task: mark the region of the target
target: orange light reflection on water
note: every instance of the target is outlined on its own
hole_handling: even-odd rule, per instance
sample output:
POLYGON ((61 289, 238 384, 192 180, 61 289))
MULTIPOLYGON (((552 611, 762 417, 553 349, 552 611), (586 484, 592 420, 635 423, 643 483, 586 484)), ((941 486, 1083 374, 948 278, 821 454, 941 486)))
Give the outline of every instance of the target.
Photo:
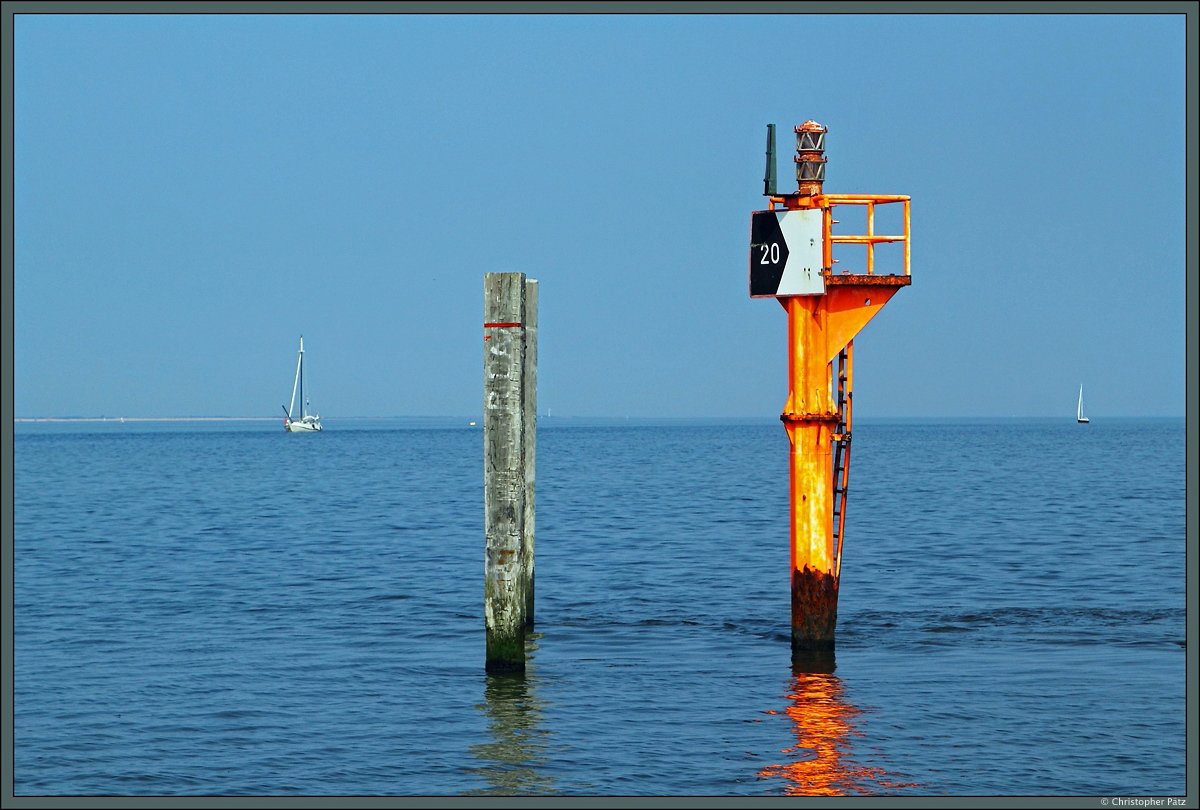
MULTIPOLYGON (((863 712, 843 699, 844 688, 840 679, 828 672, 796 672, 793 677, 787 697, 791 704, 784 711, 792 721, 797 743, 781 752, 798 757, 790 763, 769 765, 759 772, 759 779, 782 778, 788 783, 782 788, 785 795, 871 795, 891 793, 917 785, 893 780, 883 768, 861 765, 852 758, 851 741, 864 735, 856 728, 855 718, 863 712)), ((769 710, 766 714, 780 714, 769 710)))

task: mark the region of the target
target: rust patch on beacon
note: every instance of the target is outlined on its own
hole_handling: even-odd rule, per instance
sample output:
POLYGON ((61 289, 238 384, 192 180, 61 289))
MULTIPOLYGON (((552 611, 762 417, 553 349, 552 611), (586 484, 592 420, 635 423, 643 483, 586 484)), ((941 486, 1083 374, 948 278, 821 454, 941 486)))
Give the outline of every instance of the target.
POLYGON ((832 573, 815 570, 806 565, 801 569, 793 569, 791 583, 792 617, 792 647, 794 651, 809 650, 832 650, 834 646, 839 581, 832 573))

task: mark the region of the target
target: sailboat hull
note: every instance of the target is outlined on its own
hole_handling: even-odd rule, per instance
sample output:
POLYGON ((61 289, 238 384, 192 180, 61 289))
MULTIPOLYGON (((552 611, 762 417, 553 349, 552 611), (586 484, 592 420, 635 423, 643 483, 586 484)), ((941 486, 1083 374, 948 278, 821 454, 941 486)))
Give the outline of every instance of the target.
POLYGON ((289 432, 318 432, 322 430, 321 424, 315 421, 301 420, 299 421, 289 421, 285 423, 285 430, 289 432))

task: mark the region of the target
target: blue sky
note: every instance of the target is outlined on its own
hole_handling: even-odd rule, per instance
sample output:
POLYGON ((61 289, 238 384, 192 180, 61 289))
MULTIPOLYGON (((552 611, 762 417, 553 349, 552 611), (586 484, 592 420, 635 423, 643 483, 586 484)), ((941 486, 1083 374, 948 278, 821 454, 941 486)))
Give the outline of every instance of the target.
POLYGON ((780 189, 791 190, 791 129, 810 117, 829 127, 826 191, 912 195, 912 286, 898 293, 855 341, 856 416, 1072 416, 1081 383, 1091 416, 1182 416, 1185 408, 1185 17, 1181 15, 485 15, 147 15, 18 15, 15 20, 14 413, 19 416, 274 416, 290 396, 297 338, 304 334, 312 402, 324 416, 474 415, 482 408, 482 283, 488 271, 521 271, 540 281, 539 412, 565 416, 776 416, 786 398, 786 320, 776 302, 747 296, 749 214, 760 209, 766 124, 780 131, 780 189))

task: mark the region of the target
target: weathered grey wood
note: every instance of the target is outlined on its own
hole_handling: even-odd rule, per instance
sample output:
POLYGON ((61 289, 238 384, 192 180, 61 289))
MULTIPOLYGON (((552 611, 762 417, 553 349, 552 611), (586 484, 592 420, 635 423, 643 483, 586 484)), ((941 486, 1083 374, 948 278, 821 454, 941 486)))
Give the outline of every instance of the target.
POLYGON ((528 629, 534 627, 535 543, 535 483, 537 388, 538 281, 527 278, 525 285, 525 316, 524 393, 523 412, 524 426, 525 492, 523 538, 526 577, 525 590, 525 624, 528 629))
POLYGON ((486 671, 523 671, 525 667, 525 555, 523 551, 526 490, 524 408, 524 336, 526 281, 524 273, 489 273, 485 274, 484 331, 484 415, 485 589, 486 671))

